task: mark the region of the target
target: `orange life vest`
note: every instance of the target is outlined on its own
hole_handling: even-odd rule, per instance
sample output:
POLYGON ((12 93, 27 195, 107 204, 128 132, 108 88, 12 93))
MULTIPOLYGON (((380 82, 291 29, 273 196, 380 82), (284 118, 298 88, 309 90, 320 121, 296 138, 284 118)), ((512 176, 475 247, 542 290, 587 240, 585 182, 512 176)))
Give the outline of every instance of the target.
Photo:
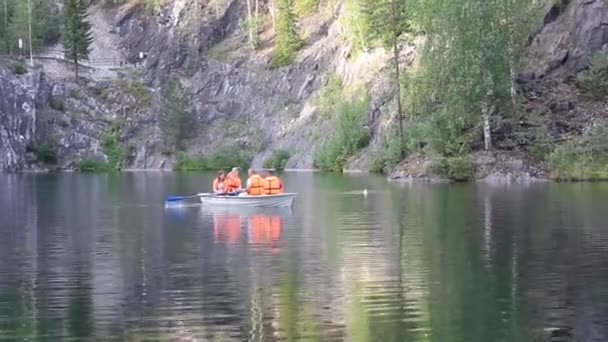
POLYGON ((247 183, 248 184, 247 193, 250 195, 256 196, 258 195, 262 195, 266 192, 265 191, 263 183, 263 179, 259 175, 255 174, 250 177, 247 183))
POLYGON ((227 183, 227 187, 226 191, 229 192, 233 192, 236 190, 241 188, 241 182, 240 177, 238 177, 233 174, 229 174, 227 178, 226 177, 227 183))
POLYGON ((269 176, 264 179, 264 187, 266 195, 270 195, 283 193, 283 188, 282 183, 278 177, 274 176, 269 176))

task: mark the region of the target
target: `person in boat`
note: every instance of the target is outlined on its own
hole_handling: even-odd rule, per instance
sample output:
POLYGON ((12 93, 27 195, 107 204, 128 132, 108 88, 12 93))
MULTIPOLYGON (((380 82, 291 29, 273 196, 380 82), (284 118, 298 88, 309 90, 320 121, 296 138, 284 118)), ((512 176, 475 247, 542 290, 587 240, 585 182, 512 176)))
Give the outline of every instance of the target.
POLYGON ((217 177, 214 179, 213 184, 213 193, 216 194, 225 194, 227 191, 227 186, 226 175, 224 171, 219 171, 217 177))
POLYGON ((269 170, 268 170, 265 175, 264 181, 263 183, 266 196, 267 195, 274 195, 283 193, 283 186, 282 181, 278 177, 273 174, 273 171, 269 170))
POLYGON ((264 195, 265 193, 264 185, 264 181, 262 177, 253 169, 248 169, 248 178, 246 186, 246 190, 247 194, 251 196, 255 196, 264 195))
POLYGON ((243 192, 242 185, 239 172, 239 168, 238 167, 234 167, 230 173, 228 173, 227 178, 227 193, 230 195, 235 196, 243 192))

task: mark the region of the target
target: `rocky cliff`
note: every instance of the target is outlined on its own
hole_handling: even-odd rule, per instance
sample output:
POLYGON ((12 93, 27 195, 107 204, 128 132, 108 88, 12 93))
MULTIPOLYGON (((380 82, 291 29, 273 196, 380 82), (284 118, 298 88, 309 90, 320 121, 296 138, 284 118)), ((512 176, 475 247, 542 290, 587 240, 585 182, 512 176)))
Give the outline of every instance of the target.
MULTIPOLYGON (((165 152, 158 120, 164 109, 160 90, 168 80, 177 78, 185 85, 188 98, 197 117, 185 151, 192 155, 204 154, 228 142, 253 152, 256 166, 272 151, 278 148, 288 148, 294 153, 287 167, 311 169, 314 149, 332 130, 331 121, 317 110, 315 98, 320 88, 335 74, 341 78, 346 88, 367 84, 371 97, 367 118, 367 127, 372 136, 371 144, 349 161, 349 168, 368 169, 373 151, 377 150, 393 110, 393 90, 385 67, 389 59, 387 53, 381 49, 354 55, 348 44, 340 38, 343 34, 343 3, 338 1, 319 9, 299 22, 306 41, 294 64, 273 70, 268 66, 274 35, 269 24, 261 28, 261 48, 255 52, 249 47, 242 23, 246 10, 244 1, 226 0, 220 8, 195 0, 174 0, 154 15, 137 6, 94 6, 93 22, 106 27, 95 32, 104 49, 93 54, 107 55, 108 45, 115 45, 111 54, 122 57, 127 68, 112 68, 112 73, 97 77, 91 72, 86 82, 77 85, 65 77, 68 71, 51 69, 48 63, 22 76, 14 75, 8 68, 0 68, 0 169, 7 171, 43 168, 35 153, 38 146, 56 145, 59 168, 72 168, 80 159, 108 160, 108 154, 101 145, 105 135, 118 128, 118 140, 128 151, 123 165, 128 168, 171 168, 176 156, 165 152)), ((496 127, 499 151, 491 156, 484 155, 477 159, 485 176, 501 171, 543 176, 542 165, 531 162, 525 152, 515 153, 519 133, 534 125, 546 125, 559 135, 581 130, 595 117, 606 116, 606 102, 589 100, 576 89, 572 77, 588 67, 589 55, 608 44, 608 5, 602 0, 571 0, 548 4, 543 26, 531 38, 526 54, 526 65, 516 80, 524 97, 522 120, 518 125, 496 127), (539 122, 529 123, 524 113, 538 113, 539 122)), ((403 49, 402 58, 406 67, 415 60, 418 42, 414 41, 403 49)), ((400 168, 401 177, 415 176, 410 163, 406 162, 400 168)))

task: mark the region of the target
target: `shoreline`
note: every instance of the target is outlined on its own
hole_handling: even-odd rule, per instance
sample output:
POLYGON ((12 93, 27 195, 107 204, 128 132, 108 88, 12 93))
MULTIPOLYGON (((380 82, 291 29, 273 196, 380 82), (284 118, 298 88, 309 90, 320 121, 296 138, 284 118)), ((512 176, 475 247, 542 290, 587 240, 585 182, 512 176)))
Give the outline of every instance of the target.
MULTIPOLYGON (((531 176, 527 174, 499 173, 495 173, 482 177, 465 180, 457 180, 436 176, 424 176, 420 177, 404 176, 395 173, 387 174, 375 173, 363 170, 343 170, 342 175, 346 176, 375 175, 380 177, 384 176, 388 183, 414 184, 413 183, 425 184, 475 183, 488 184, 511 184, 550 183, 603 183, 608 182, 608 178, 559 179, 546 177, 531 176)), ((39 169, 27 170, 23 170, 16 172, 0 172, 0 176, 17 175, 60 174, 64 173, 68 174, 72 173, 89 174, 134 173, 173 173, 177 174, 181 173, 214 172, 209 170, 191 171, 176 171, 169 169, 145 169, 131 168, 118 171, 102 172, 81 172, 73 169, 57 170, 43 170, 39 169)), ((299 169, 289 168, 282 171, 288 173, 305 173, 332 174, 332 172, 325 172, 318 169, 299 169)))

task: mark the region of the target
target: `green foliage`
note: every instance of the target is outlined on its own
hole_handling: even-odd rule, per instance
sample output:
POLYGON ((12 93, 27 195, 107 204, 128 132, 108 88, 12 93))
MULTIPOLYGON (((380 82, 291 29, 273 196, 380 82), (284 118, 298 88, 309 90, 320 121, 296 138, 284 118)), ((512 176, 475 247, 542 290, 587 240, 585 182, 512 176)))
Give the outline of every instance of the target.
POLYGON ((58 8, 51 8, 51 3, 47 0, 40 0, 35 12, 40 20, 41 36, 42 43, 45 45, 53 44, 59 41, 61 37, 62 14, 58 8))
POLYGON ((113 131, 103 136, 101 144, 102 149, 103 153, 107 156, 108 161, 107 162, 109 170, 120 170, 124 161, 128 155, 128 150, 119 143, 118 139, 118 135, 117 131, 113 131))
POLYGON ((536 5, 526 0, 503 1, 499 0, 478 1, 430 0, 411 0, 409 7, 413 26, 426 33, 426 39, 418 70, 406 81, 404 95, 409 111, 419 114, 427 120, 430 126, 428 142, 431 149, 443 156, 456 156, 466 152, 474 141, 481 138, 481 114, 483 105, 495 106, 498 113, 511 114, 513 101, 511 97, 512 73, 520 64, 520 57, 529 35, 539 22, 540 16, 535 15, 536 5))
POLYGON ((393 130, 393 132, 386 135, 385 139, 378 150, 375 151, 370 167, 371 172, 383 173, 388 171, 392 167, 398 164, 401 160, 401 146, 397 132, 393 130))
POLYGON ((47 0, 0 0, 0 53, 10 54, 11 53, 20 52, 18 48, 18 40, 20 37, 23 41, 23 53, 29 56, 31 44, 32 52, 37 52, 45 44, 55 43, 58 39, 60 35, 61 15, 55 6, 47 0))
POLYGON ((309 14, 314 11, 314 9, 318 6, 319 0, 294 0, 294 12, 297 16, 301 17, 309 14))
POLYGON ((395 129, 391 130, 386 136, 380 148, 374 153, 374 157, 370 168, 372 172, 386 172, 399 163, 402 159, 401 148, 403 147, 407 155, 417 152, 423 151, 423 148, 428 145, 428 141, 433 134, 428 123, 420 118, 413 118, 405 123, 404 139, 403 144, 401 144, 398 133, 395 129))
POLYGON ((88 173, 107 172, 115 170, 109 163, 102 161, 91 159, 86 158, 76 163, 75 169, 80 172, 88 173))
POLYGON ((322 115, 330 115, 332 110, 342 101, 343 97, 343 84, 341 78, 337 75, 332 75, 324 86, 320 88, 317 95, 315 99, 315 103, 318 107, 322 115))
POLYGON ((53 141, 47 141, 35 144, 31 146, 28 146, 28 150, 34 154, 38 162, 48 165, 57 165, 58 160, 56 143, 53 141))
POLYGON ((369 47, 371 39, 370 38, 371 24, 363 12, 363 4, 370 0, 345 0, 344 5, 345 10, 342 19, 344 21, 345 35, 346 40, 351 43, 355 51, 365 50, 369 47))
POLYGON ((277 28, 276 45, 273 57, 270 63, 271 68, 274 68, 290 64, 294 59, 298 50, 302 47, 303 42, 298 33, 296 22, 296 16, 294 13, 292 0, 278 0, 278 13, 277 28))
POLYGON ((75 63, 75 69, 76 79, 78 76, 78 62, 82 60, 88 60, 89 56, 89 48, 93 40, 91 33, 91 24, 86 20, 87 14, 85 2, 80 0, 66 0, 64 5, 63 40, 63 45, 65 50, 64 54, 66 59, 75 63))
POLYGON ((279 149, 274 151, 269 157, 264 160, 263 167, 265 168, 274 169, 278 171, 283 171, 287 163, 291 157, 291 153, 288 151, 283 149, 279 149))
POLYGON ((365 125, 366 115, 369 103, 369 98, 367 92, 353 100, 345 100, 336 105, 335 128, 328 140, 323 143, 315 152, 314 161, 315 166, 326 171, 341 172, 349 159, 358 151, 368 145, 370 137, 365 125))
POLYGON ((146 85, 141 82, 136 81, 128 84, 126 90, 132 95, 133 95, 137 102, 141 106, 147 106, 151 104, 152 100, 152 96, 150 90, 146 86, 146 85))
POLYGON ((183 146, 185 140, 190 137, 195 123, 195 119, 190 107, 190 102, 184 88, 178 80, 172 80, 168 82, 163 90, 164 110, 164 114, 161 119, 161 128, 164 134, 165 142, 167 148, 172 148, 176 151, 182 150, 185 146, 183 146))
POLYGON ((409 30, 409 19, 407 11, 407 0, 360 0, 361 12, 363 20, 367 22, 366 33, 371 40, 379 42, 386 47, 393 48, 396 41, 400 36, 409 30))
POLYGON ((596 52, 592 57, 590 63, 590 69, 582 73, 579 77, 579 82, 584 90, 585 90, 597 100, 602 100, 608 97, 608 49, 607 49, 596 52))
POLYGON ((12 72, 16 75, 22 75, 26 73, 27 73, 27 68, 25 64, 21 62, 16 62, 12 64, 11 67, 12 72))
POLYGON ((212 154, 205 156, 189 156, 182 152, 177 155, 177 159, 173 169, 175 171, 193 171, 226 170, 236 166, 241 167, 241 169, 247 169, 252 157, 250 153, 237 146, 229 145, 218 147, 212 154))
POLYGON ((573 139, 559 145, 550 153, 547 159, 549 167, 551 171, 551 177, 560 180, 589 180, 608 179, 608 120, 602 120, 597 122, 578 140, 573 139))
POLYGON ((254 49, 260 48, 261 42, 258 30, 263 24, 262 18, 253 16, 245 19, 241 22, 242 28, 250 33, 250 43, 254 49))
POLYGON ((464 157, 452 157, 448 158, 440 158, 433 163, 432 168, 432 172, 443 177, 456 181, 466 181, 472 179, 474 176, 475 169, 474 166, 468 158, 464 157))
POLYGON ((76 164, 76 170, 83 172, 103 172, 120 171, 126 158, 127 158, 130 152, 128 148, 124 147, 119 141, 118 128, 114 128, 103 136, 101 142, 102 151, 107 156, 107 161, 104 161, 87 158, 83 159, 76 164))
POLYGON ((50 107, 55 110, 63 112, 64 110, 65 112, 65 105, 63 99, 56 97, 54 97, 54 96, 50 98, 49 103, 49 107, 50 107))
POLYGON ((140 7, 144 9, 150 13, 155 13, 159 11, 166 0, 101 0, 104 5, 114 6, 112 5, 127 5, 131 8, 136 8, 140 7))

